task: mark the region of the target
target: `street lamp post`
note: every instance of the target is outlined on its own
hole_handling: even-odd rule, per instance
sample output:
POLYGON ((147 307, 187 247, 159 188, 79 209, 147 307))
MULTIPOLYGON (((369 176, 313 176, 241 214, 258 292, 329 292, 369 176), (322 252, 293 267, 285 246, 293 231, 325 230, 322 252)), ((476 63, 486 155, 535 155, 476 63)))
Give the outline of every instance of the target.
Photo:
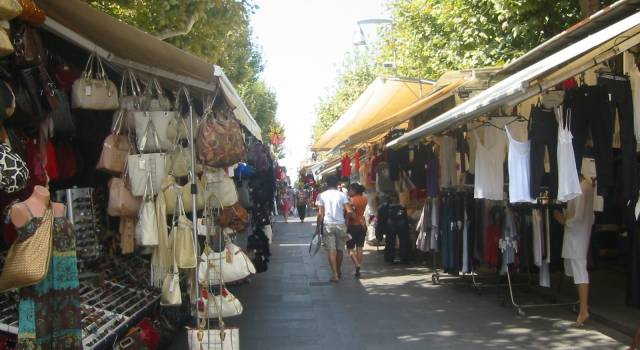
MULTIPOLYGON (((389 19, 377 18, 373 18, 369 19, 357 20, 358 32, 358 39, 353 42, 354 46, 368 46, 365 33, 364 34, 363 25, 391 25, 393 21, 389 19)), ((397 62, 396 51, 394 47, 393 52, 393 62, 391 63, 393 70, 395 76, 397 76, 397 62)), ((386 62, 382 64, 386 67, 389 65, 386 62)))

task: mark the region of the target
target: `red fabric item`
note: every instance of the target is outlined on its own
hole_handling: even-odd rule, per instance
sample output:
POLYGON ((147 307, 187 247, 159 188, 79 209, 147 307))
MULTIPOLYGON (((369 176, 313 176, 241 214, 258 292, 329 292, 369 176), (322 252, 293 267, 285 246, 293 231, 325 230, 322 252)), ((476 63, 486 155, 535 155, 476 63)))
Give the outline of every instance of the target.
POLYGON ((489 266, 493 267, 497 266, 498 262, 498 246, 500 238, 501 232, 500 227, 494 224, 490 224, 488 227, 487 232, 484 250, 485 261, 489 266))
POLYGON ((81 77, 82 71, 68 65, 64 64, 60 64, 55 71, 55 77, 59 87, 66 91, 66 92, 70 92, 72 88, 74 82, 81 77))
POLYGON ((275 170, 275 174, 276 180, 280 181, 284 179, 284 172, 283 172, 281 167, 280 166, 276 166, 275 170))
POLYGON ((59 174, 59 179, 66 179, 75 176, 77 169, 76 153, 71 143, 67 141, 60 141, 56 143, 55 148, 56 162, 59 174))
POLYGON ((341 178, 346 178, 350 177, 351 173, 351 160, 347 153, 342 157, 341 164, 341 172, 340 174, 341 178))
POLYGON ((356 169, 359 171, 360 167, 360 161, 361 155, 359 150, 357 150, 354 156, 354 160, 355 168, 356 169))
POLYGON ((46 164, 45 168, 50 180, 60 180, 60 172, 58 166, 56 151, 51 141, 48 141, 46 147, 47 156, 46 160, 46 164))
POLYGON ((566 80, 562 83, 562 89, 565 90, 569 90, 569 89, 577 87, 577 85, 578 85, 576 81, 573 77, 566 80))
POLYGON ((28 138, 26 144, 26 151, 27 157, 26 161, 29 172, 29 179, 28 183, 27 188, 29 188, 29 192, 32 192, 34 186, 39 185, 46 186, 47 182, 47 178, 46 171, 43 165, 43 158, 40 152, 40 147, 36 139, 28 138))
POLYGON ((158 349, 160 342, 160 335, 157 329, 153 325, 153 324, 149 318, 144 318, 138 325, 139 328, 141 328, 141 338, 149 350, 154 350, 158 349))

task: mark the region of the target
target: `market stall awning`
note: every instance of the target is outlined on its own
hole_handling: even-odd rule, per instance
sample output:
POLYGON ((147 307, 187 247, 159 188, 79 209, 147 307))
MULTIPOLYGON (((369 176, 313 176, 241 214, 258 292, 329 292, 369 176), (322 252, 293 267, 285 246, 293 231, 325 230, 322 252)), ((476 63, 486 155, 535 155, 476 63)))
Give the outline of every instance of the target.
POLYGON ((225 97, 236 109, 235 114, 247 129, 258 138, 261 138, 260 129, 240 99, 234 88, 219 68, 214 70, 214 65, 196 56, 178 48, 96 9, 85 2, 78 0, 35 0, 45 11, 48 17, 43 27, 47 30, 87 50, 96 52, 106 60, 124 67, 129 67, 158 77, 163 80, 168 80, 213 93, 220 82, 225 97))
POLYGON ((414 103, 431 91, 433 82, 407 80, 379 77, 364 91, 352 105, 340 118, 313 146, 312 150, 323 151, 330 150, 338 146, 354 134, 364 129, 386 121, 403 109, 414 103))
POLYGON ((406 134, 388 143, 386 147, 397 147, 407 143, 466 122, 471 119, 503 105, 514 105, 598 64, 640 43, 640 13, 634 13, 628 17, 573 44, 508 77, 470 99, 406 134))
POLYGON ((349 137, 341 147, 347 148, 358 145, 367 141, 377 139, 391 129, 398 126, 442 101, 452 96, 457 88, 464 85, 465 80, 461 79, 453 82, 449 82, 440 86, 436 86, 431 93, 419 99, 414 103, 402 109, 387 119, 370 127, 364 129, 349 137))

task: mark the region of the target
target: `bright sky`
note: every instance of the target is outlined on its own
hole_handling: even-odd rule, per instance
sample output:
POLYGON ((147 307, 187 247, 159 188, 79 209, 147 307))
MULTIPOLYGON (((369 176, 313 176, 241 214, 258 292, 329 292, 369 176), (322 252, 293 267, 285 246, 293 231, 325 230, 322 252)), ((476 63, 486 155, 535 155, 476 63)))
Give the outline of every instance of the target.
POLYGON ((296 178, 294 172, 305 157, 311 143, 311 128, 316 118, 314 108, 321 96, 325 96, 335 80, 337 71, 341 66, 345 53, 352 49, 357 20, 372 18, 386 18, 383 0, 256 0, 256 4, 260 7, 253 16, 252 23, 257 42, 262 47, 265 66, 263 77, 267 83, 277 93, 278 105, 277 117, 286 128, 285 159, 280 164, 286 166, 293 182, 296 178))

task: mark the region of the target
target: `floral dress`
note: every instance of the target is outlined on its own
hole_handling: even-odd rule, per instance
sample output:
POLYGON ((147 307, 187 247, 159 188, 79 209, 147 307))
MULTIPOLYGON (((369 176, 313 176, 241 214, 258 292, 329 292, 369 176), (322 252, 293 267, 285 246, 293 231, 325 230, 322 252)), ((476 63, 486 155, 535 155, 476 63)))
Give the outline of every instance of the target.
MULTIPOLYGON (((75 239, 71 225, 65 217, 54 217, 52 261, 46 278, 36 285, 20 289, 18 350, 45 350, 82 349, 81 314, 75 239)), ((31 214, 31 219, 27 224, 17 230, 18 240, 26 239, 35 232, 42 219, 31 214)))

